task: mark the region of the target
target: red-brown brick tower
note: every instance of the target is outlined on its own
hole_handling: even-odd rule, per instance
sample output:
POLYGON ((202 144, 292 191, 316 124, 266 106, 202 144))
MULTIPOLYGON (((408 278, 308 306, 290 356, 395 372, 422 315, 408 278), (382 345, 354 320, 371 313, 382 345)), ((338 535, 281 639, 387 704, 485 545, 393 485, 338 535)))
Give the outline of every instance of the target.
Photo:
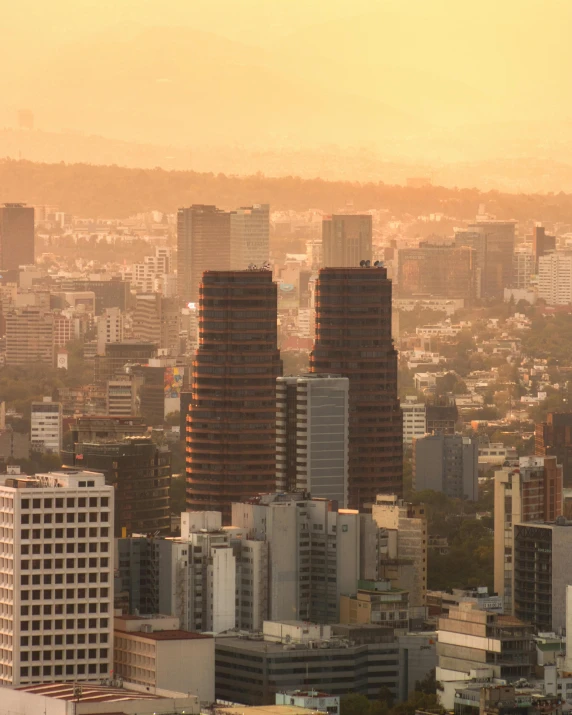
POLYGON ((229 523, 232 503, 242 501, 257 495, 274 491, 276 484, 276 378, 282 374, 282 365, 277 344, 277 287, 269 270, 248 270, 244 271, 205 271, 200 287, 199 308, 199 344, 192 370, 192 394, 186 421, 187 504, 190 510, 222 510, 224 522, 229 523))
POLYGON ((392 493, 401 495, 403 470, 402 418, 397 389, 397 354, 393 344, 391 329, 392 285, 383 266, 355 268, 325 268, 320 270, 316 286, 316 338, 310 358, 310 371, 316 373, 335 373, 349 378, 349 508, 362 508, 365 504, 374 503, 377 493, 392 493))

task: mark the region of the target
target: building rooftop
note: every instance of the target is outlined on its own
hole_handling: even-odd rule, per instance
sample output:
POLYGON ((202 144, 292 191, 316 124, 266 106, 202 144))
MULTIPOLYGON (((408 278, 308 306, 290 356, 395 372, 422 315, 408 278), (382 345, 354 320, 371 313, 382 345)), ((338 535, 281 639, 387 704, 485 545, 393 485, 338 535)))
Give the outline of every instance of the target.
POLYGON ((217 713, 222 713, 225 715, 245 715, 245 713, 250 713, 253 715, 310 715, 321 711, 313 711, 307 708, 290 705, 265 705, 261 706, 216 707, 217 713))
MULTIPOLYGON (((317 651, 311 648, 309 642, 284 643, 277 641, 267 640, 263 640, 261 636, 243 637, 233 635, 227 636, 223 634, 216 636, 216 646, 228 646, 237 648, 243 651, 250 651, 254 653, 275 654, 287 652, 292 652, 294 657, 296 652, 308 651, 324 653, 324 650, 317 651)), ((327 649, 332 650, 337 649, 348 653, 348 639, 341 636, 334 636, 329 640, 320 640, 323 649, 327 649)))
POLYGON ((133 631, 115 630, 116 634, 122 637, 129 636, 133 636, 149 640, 158 641, 190 640, 201 639, 209 639, 214 636, 201 633, 192 632, 183 630, 168 630, 147 632, 145 631, 133 631))
MULTIPOLYGON (((118 687, 97 685, 81 683, 81 694, 79 702, 85 703, 118 702, 133 700, 141 700, 166 699, 154 694, 129 690, 118 687)), ((72 683, 46 683, 42 684, 30 685, 15 688, 15 690, 66 701, 78 701, 78 697, 73 690, 79 685, 72 683)))
POLYGON ((68 488, 73 489, 89 487, 105 487, 105 481, 104 476, 99 472, 71 469, 73 470, 63 470, 47 473, 39 473, 34 476, 30 476, 19 474, 8 474, 0 476, 0 486, 17 489, 40 488, 68 488))
POLYGON ((513 616, 504 614, 497 614, 497 622, 499 625, 514 626, 521 626, 530 625, 523 621, 513 616))

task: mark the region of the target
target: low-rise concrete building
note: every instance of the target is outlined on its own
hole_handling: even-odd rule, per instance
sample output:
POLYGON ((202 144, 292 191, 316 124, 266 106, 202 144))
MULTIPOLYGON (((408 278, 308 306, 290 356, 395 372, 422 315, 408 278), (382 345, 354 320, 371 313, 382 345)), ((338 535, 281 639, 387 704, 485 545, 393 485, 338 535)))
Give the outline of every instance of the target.
POLYGON ((398 629, 408 629, 409 623, 409 595, 407 591, 401 589, 393 588, 389 581, 380 581, 374 582, 359 580, 356 594, 346 595, 340 595, 340 622, 350 624, 369 623, 391 627, 398 629))
POLYGON ((299 688, 312 688, 325 691, 334 696, 340 696, 353 692, 362 694, 373 699, 378 697, 381 687, 388 687, 396 698, 400 691, 400 669, 399 648, 391 629, 378 629, 384 633, 379 642, 356 643, 346 638, 330 634, 329 627, 313 627, 303 622, 284 622, 270 624, 264 623, 264 636, 220 636, 216 638, 216 661, 215 692, 217 699, 253 705, 274 704, 276 694, 299 688), (316 637, 315 628, 321 628, 321 638, 316 637))
POLYGON ((307 710, 313 710, 328 713, 328 715, 340 715, 340 697, 331 695, 317 690, 294 690, 289 692, 276 694, 276 705, 287 705, 293 707, 301 707, 307 710))
POLYGON ((212 636, 180 630, 178 618, 168 617, 151 617, 123 616, 115 619, 114 647, 114 673, 126 682, 141 686, 154 692, 156 688, 188 693, 198 696, 200 703, 214 703, 214 640, 212 636))

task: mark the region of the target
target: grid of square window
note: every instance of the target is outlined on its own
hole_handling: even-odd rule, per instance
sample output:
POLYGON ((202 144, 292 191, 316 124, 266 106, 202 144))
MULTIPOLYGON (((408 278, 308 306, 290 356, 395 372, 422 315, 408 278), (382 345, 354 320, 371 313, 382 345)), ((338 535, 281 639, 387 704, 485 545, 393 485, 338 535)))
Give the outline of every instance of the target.
POLYGON ((2 630, 9 631, 12 638, 10 657, 12 667, 0 670, 0 683, 13 685, 62 680, 95 680, 108 674, 112 665, 112 630, 113 626, 112 579, 112 488, 103 486, 79 497, 77 489, 64 490, 70 495, 60 496, 63 489, 29 489, 15 498, 16 507, 6 505, 0 495, 0 529, 8 516, 12 516, 11 535, 0 530, 0 610, 3 617, 6 606, 13 612, 2 630), (10 544, 13 548, 13 561, 5 551, 10 544), (4 587, 11 578, 12 589, 4 587))

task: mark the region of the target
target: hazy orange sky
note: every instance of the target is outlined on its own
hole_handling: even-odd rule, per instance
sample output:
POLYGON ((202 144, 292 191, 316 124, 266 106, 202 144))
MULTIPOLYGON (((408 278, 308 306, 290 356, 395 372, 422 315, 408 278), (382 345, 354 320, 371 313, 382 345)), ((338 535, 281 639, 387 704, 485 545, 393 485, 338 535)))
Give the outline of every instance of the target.
MULTIPOLYGON (((137 141, 189 145, 202 142, 215 144, 306 145, 322 141, 351 145, 374 143, 397 157, 401 150, 424 156, 447 144, 447 135, 469 150, 494 138, 496 152, 502 147, 503 135, 513 139, 535 134, 535 153, 542 152, 543 128, 572 118, 572 97, 570 90, 572 7, 571 0, 233 0, 23 0, 3 5, 3 38, 0 56, 4 69, 1 78, 0 126, 14 125, 17 108, 30 107, 35 113, 37 127, 52 130, 68 129, 137 141)), ((551 128, 549 142, 569 142, 569 124, 563 137, 551 128)))

